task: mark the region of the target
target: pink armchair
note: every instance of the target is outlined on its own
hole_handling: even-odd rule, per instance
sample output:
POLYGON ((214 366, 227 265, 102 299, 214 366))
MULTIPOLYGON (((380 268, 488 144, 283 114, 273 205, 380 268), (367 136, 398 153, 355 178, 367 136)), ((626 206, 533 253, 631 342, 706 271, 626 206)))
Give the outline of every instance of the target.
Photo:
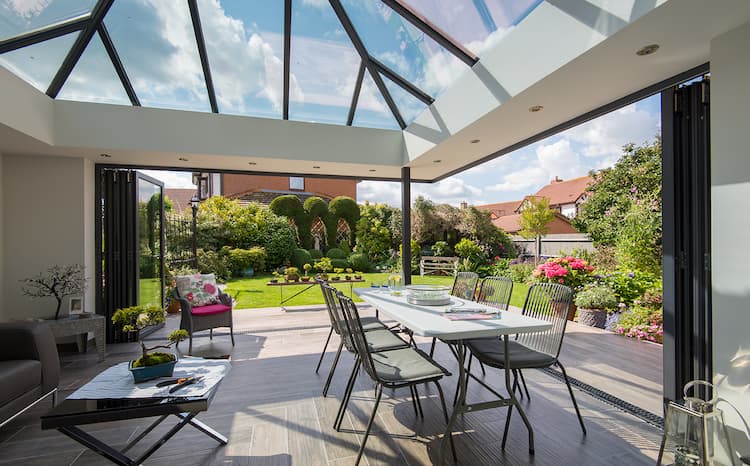
POLYGON ((192 341, 194 332, 209 330, 211 340, 213 336, 213 329, 221 327, 229 327, 232 346, 234 346, 232 311, 232 301, 230 296, 225 293, 218 293, 219 303, 196 306, 186 297, 180 295, 179 287, 176 287, 174 293, 176 298, 180 304, 181 310, 181 321, 180 328, 186 330, 189 335, 189 345, 188 354, 192 356, 192 341))

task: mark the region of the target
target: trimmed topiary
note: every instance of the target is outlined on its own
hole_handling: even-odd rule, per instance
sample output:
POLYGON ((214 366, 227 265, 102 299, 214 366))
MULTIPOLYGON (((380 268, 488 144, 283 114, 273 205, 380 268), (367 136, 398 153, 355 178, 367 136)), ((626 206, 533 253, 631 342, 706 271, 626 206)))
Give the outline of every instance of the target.
POLYGON ((303 269, 305 264, 312 264, 313 259, 310 253, 304 249, 298 248, 293 250, 291 258, 291 261, 294 266, 299 269, 303 269))
POLYGON ((319 250, 313 249, 308 250, 308 251, 312 258, 313 259, 315 260, 320 259, 323 257, 323 253, 319 250))
POLYGON ((360 253, 354 253, 349 256, 348 260, 354 270, 361 272, 367 272, 371 270, 371 264, 366 254, 360 253))
POLYGON ((326 254, 328 258, 335 259, 342 259, 346 260, 348 256, 346 252, 341 249, 337 248, 330 248, 326 254))
POLYGON ((347 259, 335 259, 331 258, 331 263, 334 269, 339 268, 344 269, 349 268, 352 266, 351 265, 347 259))

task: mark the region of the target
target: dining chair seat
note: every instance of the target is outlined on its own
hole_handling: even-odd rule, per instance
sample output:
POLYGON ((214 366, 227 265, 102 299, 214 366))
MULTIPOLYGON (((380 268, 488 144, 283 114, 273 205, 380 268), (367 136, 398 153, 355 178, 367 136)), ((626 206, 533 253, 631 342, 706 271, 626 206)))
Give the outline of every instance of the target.
POLYGON ((374 317, 361 317, 362 324, 364 331, 367 331, 383 329, 387 329, 387 326, 381 322, 378 318, 374 317))
POLYGON ((371 330, 366 332, 368 346, 370 350, 375 352, 397 348, 404 348, 410 345, 387 329, 378 329, 376 330, 371 330))
MULTIPOLYGON (((509 340, 510 369, 543 368, 555 364, 556 358, 547 354, 537 351, 513 340, 509 340)), ((504 368, 505 356, 504 345, 496 338, 471 339, 466 343, 473 355, 481 362, 486 365, 500 369, 504 368)))
MULTIPOLYGON (((433 379, 439 379, 445 375, 445 371, 424 355, 411 347, 397 349, 371 354, 377 376, 377 378, 386 384, 395 386, 412 382, 419 381, 423 383, 433 379)), ((367 338, 369 342, 371 333, 367 333, 367 338)))

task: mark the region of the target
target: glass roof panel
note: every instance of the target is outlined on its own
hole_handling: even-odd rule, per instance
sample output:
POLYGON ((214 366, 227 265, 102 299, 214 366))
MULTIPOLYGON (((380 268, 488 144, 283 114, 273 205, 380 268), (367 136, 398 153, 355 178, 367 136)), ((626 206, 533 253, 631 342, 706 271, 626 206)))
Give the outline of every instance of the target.
POLYGON ((83 15, 88 14, 94 4, 95 0, 0 0, 0 40, 20 35, 83 15))
POLYGON ((294 3, 291 32, 290 119, 341 124, 346 124, 348 113, 360 63, 360 58, 328 2, 303 2, 294 3))
POLYGON ((70 34, 22 48, 0 55, 0 64, 41 91, 45 92, 73 44, 79 32, 75 32, 70 34))
POLYGON ((441 0, 405 0, 411 7, 420 13, 428 20, 476 55, 481 56, 482 52, 499 41, 510 29, 519 23, 543 1, 541 0, 455 0, 448 2, 441 0))
POLYGON ((212 0, 199 0, 198 3, 210 66, 220 113, 281 118, 283 102, 283 33, 284 1, 212 0))
POLYGON ((423 102, 419 100, 389 79, 384 76, 382 78, 386 86, 397 106, 402 117, 407 125, 409 124, 428 107, 423 102))
POLYGON ((356 0, 344 0, 342 1, 353 24, 370 54, 425 92, 436 97, 462 73, 469 69, 466 65, 391 9, 381 2, 364 2, 356 0))
POLYGON ((66 100, 131 105, 130 101, 98 34, 91 40, 60 92, 58 98, 66 100))
POLYGON ((365 73, 353 122, 353 126, 390 129, 400 129, 398 124, 382 96, 368 72, 365 73))
POLYGON ((179 0, 144 0, 136 2, 115 1, 104 20, 135 91, 143 106, 198 111, 211 111, 187 2, 179 0))

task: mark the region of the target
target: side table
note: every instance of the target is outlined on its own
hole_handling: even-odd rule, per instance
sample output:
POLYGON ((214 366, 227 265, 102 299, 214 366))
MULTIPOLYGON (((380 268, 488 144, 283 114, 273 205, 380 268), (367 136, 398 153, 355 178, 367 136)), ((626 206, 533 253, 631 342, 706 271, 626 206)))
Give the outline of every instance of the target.
POLYGON ((104 316, 93 314, 82 314, 77 317, 68 317, 46 321, 55 337, 59 337, 75 335, 79 337, 82 335, 85 340, 87 332, 94 332, 95 342, 100 361, 104 360, 106 355, 105 319, 104 316))

